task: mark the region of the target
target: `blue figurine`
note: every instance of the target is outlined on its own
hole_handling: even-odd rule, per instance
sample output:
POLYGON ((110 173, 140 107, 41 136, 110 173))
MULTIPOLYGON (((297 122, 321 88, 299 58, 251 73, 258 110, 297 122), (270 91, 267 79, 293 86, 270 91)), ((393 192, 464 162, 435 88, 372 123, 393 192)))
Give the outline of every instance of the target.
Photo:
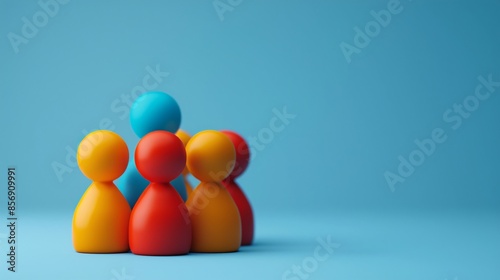
MULTIPOLYGON (((146 92, 136 99, 131 108, 130 113, 130 120, 132 128, 136 135, 140 138, 153 131, 162 130, 174 133, 179 129, 181 120, 181 113, 178 103, 168 94, 161 92, 146 92)), ((149 183, 146 179, 142 177, 135 166, 135 162, 133 158, 129 162, 126 172, 115 182, 119 189, 128 201, 132 209, 138 199, 149 183)), ((171 182, 174 187, 178 192, 184 201, 188 199, 182 175, 181 175, 171 182)))

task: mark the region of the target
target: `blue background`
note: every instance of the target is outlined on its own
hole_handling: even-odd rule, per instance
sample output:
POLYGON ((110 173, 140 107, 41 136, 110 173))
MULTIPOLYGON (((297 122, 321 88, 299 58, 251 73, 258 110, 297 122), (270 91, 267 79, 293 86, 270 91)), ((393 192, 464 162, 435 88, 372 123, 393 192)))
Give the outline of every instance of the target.
MULTIPOLYGON (((342 246, 310 275, 310 279, 497 279, 500 272, 495 262, 500 258, 499 224, 500 178, 499 87, 456 131, 443 118, 444 112, 474 93, 480 75, 500 82, 500 1, 401 1, 402 11, 348 62, 340 48, 342 42, 354 45, 355 27, 363 28, 373 18, 369 11, 386 9, 388 1, 244 1, 219 17, 211 1, 69 1, 25 44, 19 45, 17 54, 8 37, 10 32, 22 35, 23 17, 30 19, 42 9, 36 1, 1 0, 0 125, 1 129, 0 168, 18 167, 19 265, 17 274, 8 273, 2 256, 1 279, 27 279, 52 275, 75 279, 119 279, 112 273, 123 268, 136 279, 214 277, 281 279, 283 272, 312 254, 319 238, 330 235, 342 246), (180 104, 183 117, 181 127, 193 134, 203 129, 233 129, 248 139, 261 135, 268 128, 277 108, 296 116, 260 150, 256 150, 247 172, 238 180, 253 204, 257 221, 256 244, 235 254, 211 255, 195 254, 174 258, 151 258, 129 255, 80 255, 71 250, 71 213, 90 182, 81 174, 70 156, 86 133, 106 123, 124 138, 132 150, 138 140, 130 128, 124 100, 148 73, 147 67, 169 73, 153 89, 170 93, 180 104), (442 128, 448 137, 409 178, 390 189, 383 174, 387 171, 397 173, 400 155, 406 158, 416 148, 415 139, 429 138, 434 128, 442 128), (53 165, 65 165, 68 171, 58 178, 53 165)), ((0 254, 6 252, 5 227, 0 227, 0 254)), ((2 221, 6 215, 6 187, 0 197, 2 221)), ((6 171, 1 171, 0 180, 6 182, 6 171)))

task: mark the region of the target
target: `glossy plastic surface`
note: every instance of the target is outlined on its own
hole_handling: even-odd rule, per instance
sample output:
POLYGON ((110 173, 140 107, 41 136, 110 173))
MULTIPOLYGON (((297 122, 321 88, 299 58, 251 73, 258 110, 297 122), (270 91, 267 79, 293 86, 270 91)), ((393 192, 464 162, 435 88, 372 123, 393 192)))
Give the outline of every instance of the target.
POLYGON ((251 205, 247 197, 235 180, 238 177, 247 169, 250 157, 250 150, 248 145, 242 136, 233 131, 223 130, 221 132, 228 136, 233 143, 236 153, 236 159, 235 166, 231 174, 223 182, 223 184, 227 189, 231 195, 237 206, 240 214, 242 226, 242 245, 248 245, 252 244, 254 236, 254 218, 251 205))
POLYGON ((199 133, 193 136, 186 147, 188 167, 191 173, 201 181, 188 198, 186 205, 188 209, 193 229, 193 238, 191 252, 233 252, 239 249, 241 242, 241 221, 238 209, 230 194, 220 182, 230 174, 234 166, 235 156, 234 146, 229 138, 221 132, 210 130, 199 133))
POLYGON ((112 181, 119 177, 125 170, 129 156, 127 146, 121 137, 114 132, 103 130, 99 130, 89 134, 83 139, 78 148, 77 155, 78 164, 81 170, 89 179, 94 180, 80 200, 74 212, 72 226, 72 236, 74 249, 78 252, 87 253, 114 253, 125 252, 129 250, 128 239, 128 233, 129 219, 131 210, 125 198, 117 188, 112 181))
POLYGON ((169 182, 181 174, 186 162, 186 153, 182 141, 172 133, 164 131, 154 131, 144 136, 137 145, 135 153, 135 162, 138 170, 142 176, 152 182, 141 195, 132 211, 130 219, 129 235, 130 249, 134 254, 147 255, 176 255, 188 253, 191 245, 192 235, 191 223, 187 209, 182 199, 169 182))
POLYGON ((163 92, 146 92, 136 99, 130 110, 130 120, 132 128, 136 135, 141 138, 152 131, 162 130, 174 133, 178 130, 181 122, 181 112, 178 103, 169 95, 163 92))

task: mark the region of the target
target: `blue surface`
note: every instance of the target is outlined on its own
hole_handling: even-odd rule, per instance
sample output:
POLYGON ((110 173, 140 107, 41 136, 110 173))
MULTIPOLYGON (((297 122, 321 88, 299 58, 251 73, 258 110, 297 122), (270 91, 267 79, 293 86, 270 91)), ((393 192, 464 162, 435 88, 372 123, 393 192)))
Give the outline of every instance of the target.
POLYGON ((373 213, 335 214, 313 213, 289 215, 282 213, 275 215, 257 213, 257 233, 255 243, 252 247, 243 247, 240 252, 224 254, 194 254, 170 257, 147 257, 130 254, 102 255, 80 254, 74 252, 71 247, 71 215, 31 215, 21 219, 20 252, 19 273, 14 277, 2 269, 0 275, 1 279, 52 279, 51 277, 70 279, 110 279, 117 280, 169 278, 174 279, 284 279, 287 270, 292 270, 294 265, 302 266, 305 260, 307 267, 310 257, 314 258, 316 248, 329 238, 335 245, 333 251, 320 250, 320 257, 329 256, 325 261, 318 261, 318 266, 308 275, 310 279, 399 279, 418 280, 422 279, 439 280, 480 279, 491 280, 498 279, 500 250, 498 214, 484 213, 431 213, 423 211, 414 213, 373 213))
MULTIPOLYGON (((316 238, 330 234, 342 245, 309 279, 498 279, 500 270, 492 266, 499 258, 498 230, 500 210, 499 87, 487 80, 500 81, 500 1, 356 1, 219 1, 145 1, 70 1, 47 9, 35 1, 3 0, 0 48, 0 128, 0 184, 5 186, 7 165, 18 167, 19 247, 19 274, 11 275, 0 265, 0 279, 30 279, 51 273, 65 279, 113 279, 112 270, 127 269, 139 280, 166 275, 167 267, 176 278, 228 278, 220 275, 235 275, 248 279, 258 274, 264 279, 280 279, 287 269, 314 253, 316 238), (176 258, 139 258, 129 255, 80 255, 72 252, 70 230, 71 214, 90 182, 76 167, 75 150, 85 134, 96 129, 112 129, 125 139, 131 152, 139 139, 131 129, 129 115, 134 97, 145 90, 169 92, 178 102, 182 115, 181 127, 192 134, 205 129, 231 129, 248 139, 253 155, 247 172, 238 180, 256 210, 256 246, 235 255, 192 255, 176 258), (10 40, 25 31, 28 36, 12 45, 10 40), (41 12, 48 9, 50 13, 45 23, 41 12), (30 27, 34 15, 40 28, 30 27), (346 43, 353 53, 345 54, 346 43)), ((0 234, 5 232, 5 189, 0 189, 0 234)), ((6 251, 3 241, 0 245, 0 263, 6 251)))

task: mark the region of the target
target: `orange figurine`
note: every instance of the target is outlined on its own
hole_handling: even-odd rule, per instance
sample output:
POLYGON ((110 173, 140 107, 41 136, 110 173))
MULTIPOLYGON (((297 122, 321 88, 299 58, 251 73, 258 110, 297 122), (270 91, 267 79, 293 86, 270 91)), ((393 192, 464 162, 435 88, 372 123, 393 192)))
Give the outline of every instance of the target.
POLYGON ((187 166, 191 174, 200 180, 200 184, 193 191, 186 202, 193 229, 193 237, 191 251, 196 252, 233 252, 239 249, 241 242, 241 222, 238 209, 229 192, 221 183, 233 170, 236 156, 233 144, 227 136, 220 132, 208 129, 193 136, 186 147, 187 159, 187 166))
POLYGON ((81 253, 117 253, 129 251, 128 234, 129 219, 131 211, 129 204, 113 182, 125 171, 129 157, 128 149, 123 139, 116 133, 104 130, 98 130, 87 135, 80 143, 77 153, 77 160, 79 167, 84 175, 93 181, 80 200, 74 212, 72 227, 72 236, 74 249, 81 253))

